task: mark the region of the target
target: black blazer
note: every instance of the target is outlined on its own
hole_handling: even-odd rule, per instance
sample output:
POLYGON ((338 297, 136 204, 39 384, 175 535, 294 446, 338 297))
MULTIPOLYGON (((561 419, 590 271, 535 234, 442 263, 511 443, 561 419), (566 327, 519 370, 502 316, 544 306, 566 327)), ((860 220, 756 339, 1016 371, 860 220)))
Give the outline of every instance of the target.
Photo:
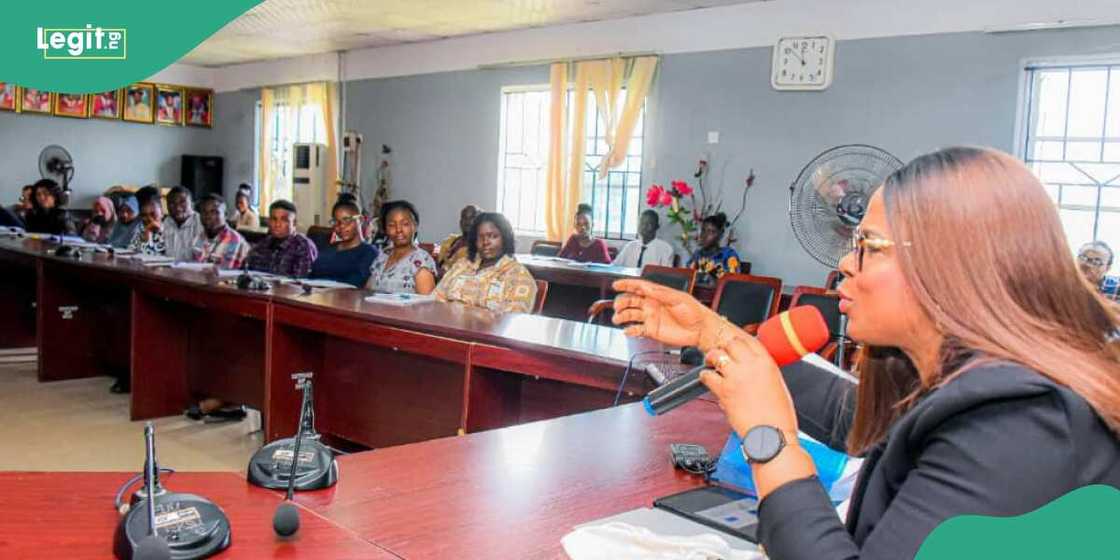
MULTIPOLYGON (((853 493, 846 526, 840 521, 821 485, 813 478, 789 482, 768 495, 759 506, 759 540, 772 560, 912 559, 927 536, 941 521, 963 514, 1006 516, 1028 513, 1077 488, 1098 482, 1120 488, 1120 441, 1079 395, 1031 370, 1015 365, 1003 363, 977 367, 922 398, 891 427, 885 440, 867 454, 853 493)), ((842 452, 854 411, 854 386, 849 382, 800 363, 782 369, 797 410, 800 430, 842 452)))

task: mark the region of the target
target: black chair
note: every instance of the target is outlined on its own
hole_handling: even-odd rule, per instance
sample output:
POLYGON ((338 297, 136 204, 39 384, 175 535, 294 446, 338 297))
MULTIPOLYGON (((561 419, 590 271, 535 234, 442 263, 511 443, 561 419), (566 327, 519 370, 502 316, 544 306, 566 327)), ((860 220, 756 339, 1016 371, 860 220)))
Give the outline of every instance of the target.
POLYGON ((331 237, 333 233, 333 229, 329 227, 319 226, 310 226, 308 230, 307 235, 314 243, 319 251, 322 252, 330 246, 331 237))
MULTIPOLYGON (((695 285, 696 275, 696 269, 668 267, 656 265, 645 265, 642 269, 641 278, 664 286, 691 294, 695 285)), ((587 322, 593 323, 600 319, 603 313, 613 307, 613 298, 594 301, 590 307, 589 305, 587 322)), ((602 317, 604 323, 607 317, 602 317)))
POLYGON ((560 252, 561 244, 557 242, 542 240, 533 241, 530 252, 533 256, 555 257, 560 252))
POLYGON ((242 235, 249 244, 254 245, 269 235, 266 231, 243 229, 236 230, 242 235))
POLYGON ((711 308, 737 326, 747 327, 759 324, 777 314, 780 302, 782 281, 778 278, 740 274, 724 274, 718 281, 711 308))

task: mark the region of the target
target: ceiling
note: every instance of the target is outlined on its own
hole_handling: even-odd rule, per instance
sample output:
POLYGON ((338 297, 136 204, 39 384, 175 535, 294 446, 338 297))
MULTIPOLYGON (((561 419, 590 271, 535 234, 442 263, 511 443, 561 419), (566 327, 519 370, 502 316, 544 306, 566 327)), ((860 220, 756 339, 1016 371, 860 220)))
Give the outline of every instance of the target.
POLYGON ((436 40, 467 35, 573 23, 594 21, 746 3, 765 0, 266 0, 219 30, 179 61, 188 64, 211 67, 330 52, 436 40))

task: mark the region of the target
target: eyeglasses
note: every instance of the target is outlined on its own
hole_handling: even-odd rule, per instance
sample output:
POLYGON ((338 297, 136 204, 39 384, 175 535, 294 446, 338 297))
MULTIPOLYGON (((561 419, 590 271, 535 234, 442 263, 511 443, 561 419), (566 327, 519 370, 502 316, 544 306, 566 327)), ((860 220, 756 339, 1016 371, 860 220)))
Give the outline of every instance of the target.
POLYGON ((1095 267, 1105 266, 1108 262, 1100 257, 1090 256, 1082 254, 1077 257, 1079 262, 1095 267))
POLYGON ((857 259, 857 271, 862 272, 864 257, 865 253, 869 251, 876 253, 896 245, 907 247, 911 246, 910 242, 897 243, 891 240, 882 237, 874 236, 870 236, 860 228, 856 228, 853 232, 850 244, 850 250, 856 253, 857 259))
POLYGON ((357 222, 362 218, 357 215, 351 215, 353 216, 348 216, 341 219, 331 219, 329 223, 332 227, 336 227, 340 225, 349 225, 357 222))

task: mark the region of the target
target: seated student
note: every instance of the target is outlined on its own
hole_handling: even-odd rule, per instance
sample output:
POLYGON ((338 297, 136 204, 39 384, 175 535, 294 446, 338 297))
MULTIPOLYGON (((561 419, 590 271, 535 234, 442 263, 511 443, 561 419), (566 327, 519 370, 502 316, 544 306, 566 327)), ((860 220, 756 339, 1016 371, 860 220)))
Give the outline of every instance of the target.
POLYGON ((1108 299, 1116 301, 1120 292, 1120 278, 1113 276, 1106 276, 1115 258, 1111 247, 1102 241, 1093 241, 1082 246, 1078 252, 1077 259, 1080 272, 1100 293, 1108 299))
POLYGON ((138 207, 142 208, 146 201, 153 198, 159 199, 162 207, 162 196, 160 190, 153 185, 147 185, 137 190, 134 194, 136 198, 138 207))
POLYGON ((193 262, 207 262, 212 263, 223 269, 239 269, 249 253, 249 246, 240 233, 229 227, 225 220, 225 201, 220 195, 209 194, 200 201, 198 215, 203 229, 201 234, 195 239, 191 251, 193 262))
POLYGON ((340 198, 332 209, 332 235, 336 240, 322 251, 312 265, 309 277, 313 279, 327 279, 351 284, 359 288, 363 287, 369 279, 371 266, 378 255, 378 250, 372 245, 363 242, 360 224, 360 208, 353 200, 340 198))
POLYGON ((242 183, 239 187, 235 197, 235 208, 230 212, 229 221, 235 229, 243 228, 256 229, 260 227, 260 218, 258 213, 251 207, 250 203, 252 191, 250 185, 242 183))
POLYGON ((84 222, 81 231, 81 235, 84 240, 93 243, 106 244, 118 225, 115 207, 112 200, 104 196, 100 196, 95 199, 92 206, 92 216, 84 222))
POLYGON ((440 271, 445 272, 468 254, 466 238, 468 232, 474 220, 482 210, 474 204, 465 206, 461 211, 459 222, 460 232, 448 236, 439 246, 437 263, 440 271))
POLYGON ((291 277, 304 277, 310 272, 312 264, 318 256, 318 251, 313 242, 306 236, 296 231, 297 221, 297 210, 295 205, 289 201, 281 199, 272 203, 269 208, 269 235, 255 244, 250 251, 247 262, 250 269, 291 277))
POLYGON ((537 289, 535 281, 527 269, 514 258, 515 240, 513 230, 507 219, 501 213, 480 213, 467 233, 468 257, 459 261, 445 274, 436 289, 436 296, 440 301, 458 302, 499 312, 532 312, 535 301, 537 289))
POLYGON ((142 220, 138 219, 139 209, 136 197, 132 195, 128 195, 120 199, 116 209, 117 217, 117 224, 108 238, 106 243, 115 248, 123 248, 128 247, 139 230, 142 220))
POLYGON ((727 216, 721 212, 703 219, 700 237, 700 248, 694 252, 688 265, 698 271, 697 281, 707 284, 711 284, 726 273, 739 273, 741 268, 739 256, 733 248, 720 246, 727 224, 727 216))
POLYGON ((592 207, 588 204, 580 203, 575 216, 575 232, 569 238, 558 253, 558 257, 570 259, 581 262, 593 262, 607 264, 611 262, 606 241, 594 237, 593 230, 592 207))
POLYGON ((166 245, 163 232, 164 222, 163 218, 162 203, 158 197, 147 197, 140 207, 140 216, 138 220, 141 224, 129 244, 129 249, 141 254, 152 255, 166 255, 166 245))
POLYGON ((371 273, 367 288, 376 292, 430 294, 435 286, 436 263, 429 253, 417 244, 419 217, 415 207, 407 201, 399 200, 385 203, 382 207, 379 222, 380 231, 384 233, 386 244, 371 266, 371 273))
POLYGON ((192 208, 192 193, 183 186, 176 186, 167 194, 167 206, 168 216, 164 217, 163 231, 166 247, 166 255, 178 261, 191 261, 194 257, 193 250, 197 239, 201 236, 203 229, 199 214, 192 208))
POLYGON ((34 184, 34 193, 32 210, 25 219, 26 231, 58 235, 75 235, 76 231, 68 212, 63 207, 64 194, 61 188, 55 181, 48 179, 42 179, 34 184))
POLYGON ((11 212, 18 218, 21 224, 25 222, 27 215, 34 209, 34 203, 35 189, 33 185, 24 185, 21 190, 21 194, 18 203, 10 207, 11 212))
POLYGON ((647 264, 663 266, 673 266, 674 249, 666 242, 656 238, 659 227, 659 217, 656 211, 647 208, 641 215, 638 228, 639 238, 628 242, 619 253, 612 264, 625 267, 640 268, 647 264))

